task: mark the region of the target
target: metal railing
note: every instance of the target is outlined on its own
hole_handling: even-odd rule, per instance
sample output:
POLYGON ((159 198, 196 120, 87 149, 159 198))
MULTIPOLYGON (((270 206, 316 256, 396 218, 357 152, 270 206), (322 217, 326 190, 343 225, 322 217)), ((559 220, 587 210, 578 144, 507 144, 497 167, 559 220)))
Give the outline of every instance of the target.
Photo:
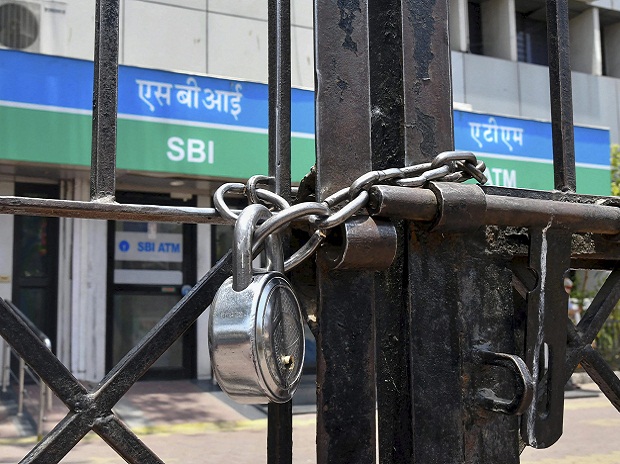
MULTIPOLYGON (((52 406, 52 392, 35 371, 28 366, 24 360, 18 353, 14 353, 7 341, 0 339, 0 341, 3 345, 3 355, 0 361, 0 372, 2 393, 6 393, 11 386, 11 380, 15 381, 17 385, 17 417, 23 416, 25 400, 29 394, 26 388, 26 377, 29 377, 34 384, 38 387, 38 401, 36 411, 36 431, 37 439, 41 441, 43 434, 43 423, 45 420, 45 412, 51 410, 52 406), (14 372, 11 366, 12 355, 16 357, 18 362, 17 372, 14 372)), ((44 333, 22 312, 11 301, 5 301, 25 324, 50 351, 52 351, 52 344, 50 338, 44 333)))

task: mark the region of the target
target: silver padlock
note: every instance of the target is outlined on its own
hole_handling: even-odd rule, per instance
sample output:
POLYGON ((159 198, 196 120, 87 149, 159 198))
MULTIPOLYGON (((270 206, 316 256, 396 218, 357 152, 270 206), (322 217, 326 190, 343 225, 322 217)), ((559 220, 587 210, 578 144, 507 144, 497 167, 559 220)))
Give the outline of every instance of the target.
POLYGON ((274 236, 268 237, 265 244, 269 271, 253 275, 252 239, 258 222, 271 216, 269 210, 262 205, 254 204, 244 209, 236 222, 233 239, 233 276, 226 281, 218 291, 212 303, 209 324, 209 349, 215 377, 222 390, 238 403, 261 404, 269 402, 284 403, 292 398, 301 377, 305 350, 303 321, 299 303, 289 282, 279 270, 283 269, 283 256, 279 239, 274 236))

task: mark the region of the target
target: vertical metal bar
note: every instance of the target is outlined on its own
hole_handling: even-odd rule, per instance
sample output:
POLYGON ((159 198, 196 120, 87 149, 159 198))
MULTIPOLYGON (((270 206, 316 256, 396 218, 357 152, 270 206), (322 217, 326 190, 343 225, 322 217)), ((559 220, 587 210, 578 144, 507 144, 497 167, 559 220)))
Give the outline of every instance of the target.
POLYGON ((269 0, 268 8, 269 52, 269 175, 275 177, 275 191, 290 202, 291 176, 291 49, 290 26, 290 0, 269 0))
MULTIPOLYGON (((268 24, 269 46, 268 52, 269 90, 269 176, 275 177, 275 192, 290 202, 291 190, 291 70, 290 19, 290 0, 268 0, 268 24)), ((282 404, 269 403, 268 408, 268 429, 267 452, 269 464, 292 464, 292 401, 282 404)))
MULTIPOLYGON (((406 247, 404 222, 395 223, 399 234, 398 252, 393 264, 387 271, 377 273, 375 277, 375 306, 377 395, 378 415, 378 441, 379 463, 384 464, 411 462, 413 453, 413 427, 411 415, 411 397, 408 334, 409 330, 409 319, 407 303, 406 247)), ((382 169, 403 166, 405 162, 404 129, 401 6, 400 0, 369 0, 370 90, 372 113, 372 159, 373 169, 382 169)))
POLYGON ((441 151, 452 150, 454 146, 452 104, 451 71, 448 26, 448 6, 446 0, 402 0, 403 32, 403 73, 404 79, 406 162, 410 164, 429 161, 441 151))
MULTIPOLYGON (((376 451, 376 409, 374 350, 374 278, 372 272, 342 271, 330 271, 319 266, 317 273, 318 283, 317 392, 317 460, 318 464, 333 463, 375 464, 376 451)), ((348 185, 360 175, 372 169, 371 161, 368 26, 368 2, 363 0, 334 1, 330 0, 318 0, 315 4, 316 131, 317 149, 317 195, 320 200, 348 185)))
POLYGON ((116 139, 118 82, 119 17, 119 0, 97 0, 96 7, 96 29, 94 67, 93 114, 91 164, 91 181, 90 192, 91 200, 114 199, 115 191, 116 139))
MULTIPOLYGON (((489 287, 488 281, 510 282, 512 276, 485 254, 484 234, 473 230, 466 233, 434 233, 421 226, 409 224, 408 256, 410 317, 410 351, 413 435, 413 463, 443 462, 458 463, 491 462, 518 463, 516 418, 505 419, 496 415, 479 420, 482 415, 475 405, 475 390, 485 383, 472 359, 472 349, 476 343, 486 343, 494 349, 509 349, 489 326, 496 322, 511 326, 511 292, 500 285, 489 287)), ((408 164, 431 161, 438 153, 454 148, 451 79, 451 61, 448 25, 448 2, 444 0, 403 0, 402 5, 406 159, 408 164)))
MULTIPOLYGON (((416 226, 409 224, 408 262, 410 295, 410 346, 412 399, 413 443, 414 463, 440 462, 461 463, 463 459, 462 404, 458 327, 458 308, 449 275, 455 273, 445 268, 457 246, 447 238, 442 245, 433 237, 425 237, 423 230, 418 234, 416 226)), ((453 137, 450 51, 448 45, 448 6, 446 0, 402 0, 404 98, 405 106, 405 144, 407 164, 431 161, 439 152, 453 149, 454 143, 453 137)))
POLYGON ((554 170, 554 183, 556 190, 574 192, 576 187, 572 94, 570 63, 570 47, 568 5, 568 0, 547 0, 547 23, 550 91, 554 170))

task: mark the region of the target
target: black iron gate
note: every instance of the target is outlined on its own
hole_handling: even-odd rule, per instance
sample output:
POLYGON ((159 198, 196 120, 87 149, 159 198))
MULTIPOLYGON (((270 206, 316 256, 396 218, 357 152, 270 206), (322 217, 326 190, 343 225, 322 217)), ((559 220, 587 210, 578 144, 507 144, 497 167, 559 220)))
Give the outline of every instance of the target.
MULTIPOLYGON (((316 129, 317 155, 316 178, 309 176, 295 196, 290 193, 290 3, 285 0, 269 0, 269 66, 270 82, 269 171, 276 194, 299 203, 313 198, 333 208, 331 194, 350 186, 351 213, 359 213, 333 233, 318 225, 317 243, 327 235, 316 260, 306 261, 304 272, 293 273, 293 283, 316 288, 316 300, 305 299, 305 316, 317 339, 317 454, 319 463, 517 463, 522 446, 549 447, 562 435, 563 387, 579 362, 620 411, 620 381, 591 344, 620 297, 617 236, 620 231, 620 203, 616 199, 575 194, 575 169, 569 57, 567 0, 547 0, 555 182, 553 193, 442 182, 471 176, 481 180, 480 167, 469 154, 454 153, 447 1, 424 0, 316 0, 315 5, 316 129), (570 268, 612 270, 584 318, 576 327, 567 318, 567 297, 561 282, 570 268), (416 181, 393 182, 416 174, 416 181), (389 168, 418 165, 395 172, 389 168)), ((217 289, 231 272, 232 262, 228 253, 93 390, 88 390, 51 354, 6 303, 0 303, 0 333, 70 409, 68 415, 22 460, 29 463, 57 463, 92 429, 130 463, 162 462, 110 411, 120 398, 210 304, 217 289)), ((114 202, 119 0, 97 0, 91 202, 0 197, 1 213, 70 217, 231 224, 214 209, 124 205, 114 202)), ((291 463, 291 404, 269 406, 268 462, 291 463)))

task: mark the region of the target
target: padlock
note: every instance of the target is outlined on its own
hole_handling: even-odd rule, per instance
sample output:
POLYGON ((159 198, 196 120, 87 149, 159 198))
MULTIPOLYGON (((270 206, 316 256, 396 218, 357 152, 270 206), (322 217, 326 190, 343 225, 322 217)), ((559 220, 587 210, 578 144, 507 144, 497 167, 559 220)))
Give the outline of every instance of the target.
POLYGON ((268 261, 268 271, 254 274, 252 264, 252 246, 254 231, 259 221, 267 219, 272 214, 263 205, 253 204, 244 209, 237 220, 233 237, 233 274, 218 291, 212 303, 209 321, 209 348, 214 374, 221 389, 237 402, 249 404, 261 404, 269 402, 284 403, 291 399, 300 381, 305 351, 303 321, 299 303, 289 282, 279 270, 283 269, 283 259, 280 240, 274 234, 266 239, 265 248, 268 261))

